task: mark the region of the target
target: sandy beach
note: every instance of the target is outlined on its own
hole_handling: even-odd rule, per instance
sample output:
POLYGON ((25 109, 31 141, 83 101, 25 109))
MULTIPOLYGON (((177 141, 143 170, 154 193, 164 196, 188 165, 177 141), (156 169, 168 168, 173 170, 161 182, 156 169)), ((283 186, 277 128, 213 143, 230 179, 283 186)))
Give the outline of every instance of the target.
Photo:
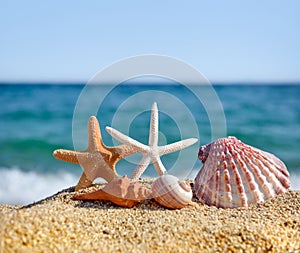
MULTIPOLYGON (((128 209, 116 206, 109 202, 99 201, 84 202, 72 200, 74 193, 74 186, 45 199, 27 206, 0 206, 0 240, 1 252, 300 252, 300 191, 290 191, 258 205, 254 205, 247 208, 229 209, 220 209, 201 204, 194 198, 192 204, 180 210, 169 210, 160 206, 153 200, 146 200, 134 208, 128 209)), ((91 191, 101 187, 101 185, 95 185, 83 191, 91 191)))

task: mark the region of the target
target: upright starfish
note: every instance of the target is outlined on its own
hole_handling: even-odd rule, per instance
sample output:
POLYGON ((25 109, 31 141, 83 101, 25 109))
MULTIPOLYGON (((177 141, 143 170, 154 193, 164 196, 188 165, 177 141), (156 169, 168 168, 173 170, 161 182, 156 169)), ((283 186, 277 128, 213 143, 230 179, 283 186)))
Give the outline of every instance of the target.
POLYGON ((131 176, 133 181, 137 180, 143 173, 146 169, 150 163, 152 163, 158 174, 162 175, 166 173, 166 170, 164 166, 161 161, 160 156, 178 151, 196 143, 199 139, 193 138, 187 139, 170 144, 163 146, 158 146, 158 113, 157 104, 153 103, 152 107, 150 124, 149 139, 148 146, 141 143, 133 139, 110 127, 106 127, 106 131, 113 137, 124 144, 136 149, 138 151, 144 155, 135 170, 131 176))
POLYGON ((55 158, 68 162, 76 163, 81 165, 84 171, 75 189, 76 191, 87 187, 91 185, 96 178, 100 177, 104 179, 108 182, 112 181, 114 179, 118 178, 115 168, 116 163, 122 158, 133 154, 137 152, 137 150, 134 146, 123 145, 112 147, 105 146, 102 140, 99 124, 95 116, 89 117, 88 128, 88 148, 84 151, 78 151, 59 149, 54 151, 53 154, 55 158))

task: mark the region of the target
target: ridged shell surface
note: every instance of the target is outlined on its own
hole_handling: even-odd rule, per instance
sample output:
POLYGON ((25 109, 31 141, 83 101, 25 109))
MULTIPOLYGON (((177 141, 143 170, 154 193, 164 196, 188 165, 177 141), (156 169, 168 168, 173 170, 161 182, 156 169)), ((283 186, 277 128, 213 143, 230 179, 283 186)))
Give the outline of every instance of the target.
POLYGON ((114 196, 126 199, 133 200, 141 201, 145 199, 150 195, 151 191, 138 182, 132 182, 127 176, 123 176, 123 177, 115 179, 107 184, 102 190, 103 191, 113 196, 114 196))
POLYGON ((127 207, 132 207, 136 205, 145 199, 151 194, 151 190, 147 188, 138 182, 133 182, 126 176, 121 177, 123 178, 118 178, 111 181, 103 188, 99 190, 92 192, 81 194, 77 194, 73 196, 73 199, 80 200, 108 200, 120 206, 127 207))
POLYGON ((289 175, 286 167, 282 161, 270 153, 263 151, 245 144, 234 137, 228 137, 219 139, 200 148, 198 156, 203 163, 203 166, 195 179, 195 194, 201 202, 206 204, 224 208, 232 208, 246 206, 252 203, 262 202, 279 194, 286 192, 290 186, 289 175))
POLYGON ((183 181, 180 181, 177 177, 167 174, 165 174, 156 179, 153 183, 152 188, 152 197, 161 205, 168 208, 173 209, 178 209, 182 208, 191 202, 192 198, 192 192, 191 188, 188 184, 183 181))

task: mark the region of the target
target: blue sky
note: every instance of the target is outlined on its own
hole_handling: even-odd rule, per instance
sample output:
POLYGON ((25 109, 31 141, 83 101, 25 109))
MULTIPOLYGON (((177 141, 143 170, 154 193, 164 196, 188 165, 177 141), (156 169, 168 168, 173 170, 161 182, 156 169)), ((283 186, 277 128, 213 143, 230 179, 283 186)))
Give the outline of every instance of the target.
POLYGON ((268 81, 283 82, 300 81, 300 1, 255 0, 243 1, 107 1, 90 0, 88 1, 54 0, 35 1, 31 0, 21 1, 0 1, 0 81, 19 82, 86 82, 98 71, 116 61, 131 56, 150 53, 168 55, 184 61, 192 65, 204 74, 212 82, 268 81))

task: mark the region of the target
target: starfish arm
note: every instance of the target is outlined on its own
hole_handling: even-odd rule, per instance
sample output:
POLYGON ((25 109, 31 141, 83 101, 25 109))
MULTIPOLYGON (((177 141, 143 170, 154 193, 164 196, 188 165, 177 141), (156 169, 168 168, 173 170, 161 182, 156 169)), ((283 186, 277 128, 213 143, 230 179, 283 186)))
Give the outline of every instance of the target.
POLYGON ((167 172, 159 156, 153 163, 153 165, 157 172, 159 176, 160 176, 167 173, 167 172))
POLYGON ((114 155, 118 155, 119 159, 121 159, 127 156, 129 156, 137 152, 139 150, 133 146, 128 145, 124 144, 122 145, 111 147, 105 147, 111 152, 116 154, 114 155))
POLYGON ((130 177, 133 181, 135 181, 139 179, 148 166, 151 160, 152 159, 148 156, 143 156, 143 157, 134 171, 130 177))
POLYGON ((85 173, 83 172, 80 179, 77 184, 75 188, 75 191, 80 191, 78 190, 86 188, 92 185, 93 184, 93 180, 88 179, 85 173))
POLYGON ((135 147, 137 150, 138 151, 142 153, 145 153, 149 151, 149 147, 133 139, 128 136, 125 135, 117 130, 110 127, 106 127, 106 131, 113 137, 122 143, 127 145, 135 147))
POLYGON ((74 164, 79 164, 78 158, 79 154, 79 152, 77 151, 68 150, 62 149, 58 149, 53 152, 53 156, 57 159, 67 162, 76 163, 74 164))
POLYGON ((181 150, 194 144, 199 140, 196 138, 190 138, 188 139, 182 140, 174 143, 163 146, 158 147, 160 156, 171 153, 181 150))
POLYGON ((157 146, 158 144, 158 111, 157 104, 155 101, 152 106, 151 116, 150 123, 149 140, 149 146, 157 146))
POLYGON ((102 147, 103 149, 102 135, 101 137, 100 127, 97 119, 95 116, 91 116, 89 119, 88 124, 88 149, 91 150, 100 150, 102 147))

